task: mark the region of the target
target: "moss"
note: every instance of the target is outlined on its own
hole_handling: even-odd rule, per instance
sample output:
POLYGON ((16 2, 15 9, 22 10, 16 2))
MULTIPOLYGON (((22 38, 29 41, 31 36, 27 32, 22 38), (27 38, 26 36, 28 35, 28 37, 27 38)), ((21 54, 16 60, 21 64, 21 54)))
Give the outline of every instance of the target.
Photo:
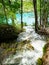
POLYGON ((46 53, 46 47, 47 49, 46 44, 43 48, 43 53, 46 53))
POLYGON ((34 47, 30 44, 30 40, 25 40, 21 42, 19 42, 15 45, 17 46, 16 49, 21 51, 22 49, 23 51, 25 46, 26 48, 26 49, 30 50, 34 50, 34 47))
POLYGON ((10 55, 12 55, 16 53, 16 43, 12 43, 6 44, 8 43, 2 43, 0 46, 1 56, 3 59, 9 56, 10 55), (1 50, 2 50, 2 51, 1 52, 1 50))
POLYGON ((21 51, 22 49, 23 51, 23 46, 26 44, 23 42, 18 42, 16 45, 16 49, 21 51))
POLYGON ((43 62, 41 58, 40 57, 37 61, 37 65, 42 65, 43 63, 43 62))
POLYGON ((48 40, 46 45, 45 43, 45 46, 43 48, 43 53, 46 53, 47 50, 49 50, 49 42, 48 40))
POLYGON ((14 43, 2 43, 0 46, 1 49, 0 50, 3 49, 1 52, 1 56, 3 59, 9 56, 14 54, 18 51, 23 51, 23 46, 26 44, 23 42, 17 42, 19 43, 15 42, 16 43, 12 42, 14 43))
POLYGON ((2 43, 0 46, 1 49, 0 48, 1 53, 1 58, 2 56, 3 60, 10 56, 12 56, 16 53, 20 51, 22 52, 25 48, 24 47, 26 47, 26 49, 30 50, 34 50, 33 46, 30 44, 30 40, 24 40, 26 41, 18 42, 6 43, 2 43), (1 51, 2 48, 4 50, 1 51))

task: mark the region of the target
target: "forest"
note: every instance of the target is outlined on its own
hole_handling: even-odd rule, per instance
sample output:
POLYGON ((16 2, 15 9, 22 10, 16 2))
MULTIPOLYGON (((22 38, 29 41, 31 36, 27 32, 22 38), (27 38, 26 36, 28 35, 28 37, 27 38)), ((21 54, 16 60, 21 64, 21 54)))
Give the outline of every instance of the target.
POLYGON ((49 65, 49 0, 0 0, 0 65, 49 65))

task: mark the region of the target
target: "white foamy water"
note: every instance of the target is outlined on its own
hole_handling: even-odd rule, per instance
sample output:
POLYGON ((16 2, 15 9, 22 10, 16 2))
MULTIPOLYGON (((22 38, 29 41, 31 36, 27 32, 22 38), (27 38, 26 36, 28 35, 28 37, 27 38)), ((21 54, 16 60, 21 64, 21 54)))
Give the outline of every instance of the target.
POLYGON ((25 26, 27 27, 23 27, 27 30, 24 32, 20 33, 17 39, 17 42, 20 42, 24 40, 30 40, 30 43, 33 48, 34 46, 34 50, 28 50, 24 45, 24 48, 22 52, 21 51, 16 53, 17 54, 13 55, 13 57, 12 58, 8 58, 4 61, 5 65, 6 63, 10 64, 14 64, 15 63, 17 65, 36 65, 37 59, 42 57, 43 53, 43 48, 46 43, 44 40, 44 36, 41 36, 36 33, 35 33, 34 29, 30 26, 25 26))

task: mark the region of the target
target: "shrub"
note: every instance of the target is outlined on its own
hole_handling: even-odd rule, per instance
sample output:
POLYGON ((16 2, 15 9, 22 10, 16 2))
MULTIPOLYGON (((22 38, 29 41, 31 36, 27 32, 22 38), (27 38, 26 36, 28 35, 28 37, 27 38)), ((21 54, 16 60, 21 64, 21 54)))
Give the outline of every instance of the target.
POLYGON ((43 63, 43 62, 41 58, 40 57, 37 61, 37 65, 42 65, 43 63))
POLYGON ((4 24, 0 25, 0 42, 6 42, 7 41, 8 42, 13 40, 17 38, 18 34, 18 32, 16 28, 17 27, 15 27, 11 25, 4 24))

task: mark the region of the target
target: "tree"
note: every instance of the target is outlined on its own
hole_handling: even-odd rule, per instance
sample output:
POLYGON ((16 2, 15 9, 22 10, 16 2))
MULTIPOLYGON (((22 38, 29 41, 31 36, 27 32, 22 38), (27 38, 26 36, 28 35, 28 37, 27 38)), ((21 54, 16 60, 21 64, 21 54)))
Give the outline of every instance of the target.
POLYGON ((21 0, 21 29, 23 29, 23 0, 21 0))
POLYGON ((8 23, 7 14, 6 13, 6 9, 5 5, 4 0, 1 0, 0 3, 2 3, 4 13, 6 20, 7 25, 8 23))
POLYGON ((33 0, 34 9, 35 15, 35 30, 37 33, 38 23, 37 12, 37 0, 33 0))
POLYGON ((19 0, 0 0, 0 3, 2 3, 2 5, 4 12, 4 17, 6 17, 7 24, 8 22, 9 17, 12 21, 12 25, 15 25, 14 19, 16 19, 16 14, 19 9, 20 9, 20 5, 19 0))
POLYGON ((41 0, 40 1, 40 27, 41 25, 41 0))
POLYGON ((47 7, 48 1, 46 0, 41 0, 41 6, 42 4, 41 9, 41 15, 42 19, 41 17, 43 28, 45 28, 47 24, 48 19, 47 21, 48 17, 48 5, 47 7))
POLYGON ((14 19, 16 19, 16 13, 19 9, 20 7, 20 3, 18 1, 14 0, 15 1, 9 0, 8 1, 9 5, 8 3, 9 9, 8 14, 9 12, 9 17, 10 17, 12 21, 12 25, 16 26, 15 25, 15 23, 14 19))

